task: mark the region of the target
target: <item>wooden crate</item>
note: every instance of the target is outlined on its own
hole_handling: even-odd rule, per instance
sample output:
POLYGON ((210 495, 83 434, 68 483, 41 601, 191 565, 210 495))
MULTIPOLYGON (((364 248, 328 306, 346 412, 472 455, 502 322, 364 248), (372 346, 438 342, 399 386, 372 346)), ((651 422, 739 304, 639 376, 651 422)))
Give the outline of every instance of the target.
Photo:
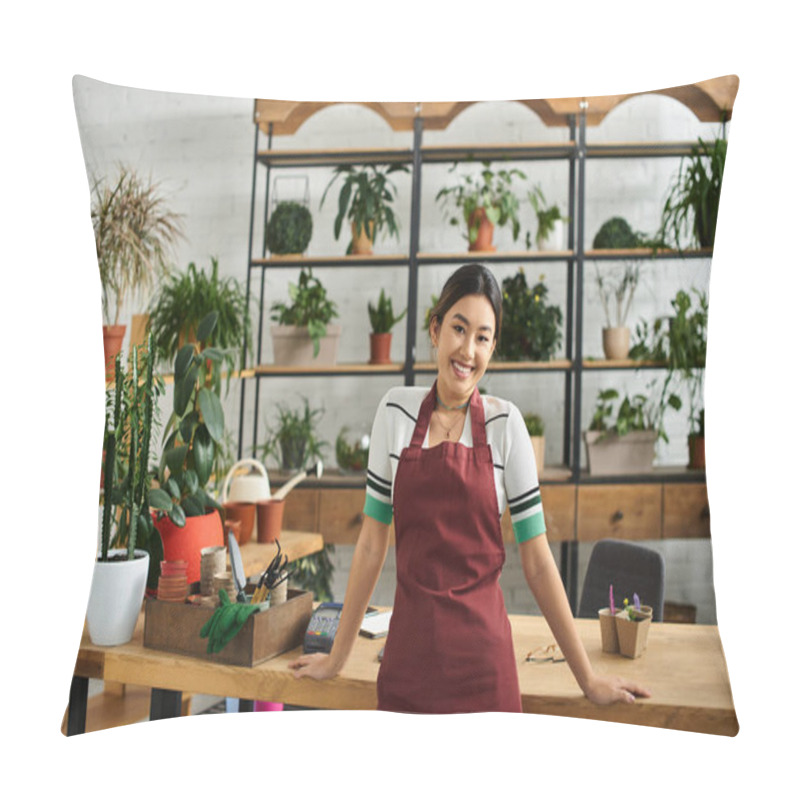
MULTIPOLYGON (((219 653, 207 654, 208 639, 199 637, 201 629, 214 612, 213 608, 183 603, 175 603, 146 598, 145 610, 144 647, 201 658, 223 664, 251 667, 301 645, 312 613, 313 592, 288 589, 286 603, 253 614, 234 638, 219 653)), ((251 592, 255 587, 251 586, 247 590, 251 592)))

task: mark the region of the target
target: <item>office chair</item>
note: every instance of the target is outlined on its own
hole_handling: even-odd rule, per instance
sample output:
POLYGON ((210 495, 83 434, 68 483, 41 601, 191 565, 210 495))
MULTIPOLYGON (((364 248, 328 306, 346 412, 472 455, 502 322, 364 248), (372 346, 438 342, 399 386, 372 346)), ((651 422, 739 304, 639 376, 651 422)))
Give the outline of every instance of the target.
POLYGON ((653 607, 653 621, 663 621, 665 573, 664 560, 660 553, 640 545, 625 541, 610 539, 597 541, 591 554, 584 582, 577 616, 583 618, 596 618, 598 610, 609 606, 609 585, 613 586, 615 606, 620 610, 626 597, 632 604, 634 591, 639 596, 641 603, 653 607))

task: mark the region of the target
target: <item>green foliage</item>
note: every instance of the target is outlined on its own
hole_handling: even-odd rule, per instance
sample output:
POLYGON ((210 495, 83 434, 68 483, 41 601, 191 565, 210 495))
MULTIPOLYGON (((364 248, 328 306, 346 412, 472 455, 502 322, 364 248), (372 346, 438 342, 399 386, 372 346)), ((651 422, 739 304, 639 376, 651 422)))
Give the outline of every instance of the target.
POLYGON ((634 232, 627 221, 621 217, 612 217, 603 224, 598 231, 593 241, 593 249, 633 249, 645 247, 654 247, 661 243, 650 238, 645 234, 640 232, 634 232))
POLYGON ((533 208, 537 218, 537 229, 536 238, 537 246, 541 247, 543 243, 553 231, 555 226, 555 222, 562 220, 569 223, 569 217, 563 216, 560 210, 556 204, 548 206, 543 191, 539 185, 536 185, 533 190, 528 193, 528 198, 533 208))
POLYGON ((399 237, 399 230, 392 206, 396 198, 396 188, 388 176, 398 172, 409 172, 405 164, 392 164, 387 167, 372 165, 357 168, 351 165, 341 165, 337 167, 331 180, 324 191, 320 204, 320 209, 324 203, 328 191, 339 178, 343 178, 338 200, 338 211, 334 223, 335 239, 339 239, 343 222, 345 218, 355 225, 355 237, 364 232, 369 233, 372 225, 372 234, 369 238, 375 239, 380 231, 385 229, 389 235, 399 237))
POLYGON ((529 436, 544 436, 544 424, 542 419, 539 415, 532 413, 526 413, 523 417, 529 436))
POLYGON ((694 244, 704 248, 713 247, 715 236, 722 180, 727 152, 727 139, 718 138, 706 143, 699 137, 698 144, 693 147, 691 156, 682 158, 677 175, 673 179, 663 208, 660 232, 661 237, 673 241, 677 249, 681 249, 682 244, 694 244))
POLYGON ((361 472, 367 469, 369 451, 369 438, 366 434, 356 439, 351 438, 348 427, 343 427, 337 437, 335 445, 337 463, 342 470, 353 472, 361 472))
POLYGON ((316 601, 321 602, 332 602, 333 598, 331 585, 334 569, 330 556, 334 551, 334 546, 330 544, 325 544, 323 550, 311 555, 300 558, 293 562, 293 570, 290 582, 294 588, 312 592, 316 601))
POLYGON ((264 458, 271 456, 276 459, 284 470, 297 470, 305 468, 310 462, 321 458, 322 450, 329 445, 319 438, 317 432, 317 424, 323 413, 322 409, 311 410, 307 399, 302 397, 304 406, 302 412, 277 404, 278 417, 276 425, 268 429, 268 437, 261 449, 264 458))
POLYGON ((311 214, 307 207, 299 203, 290 201, 286 201, 278 203, 270 219, 266 230, 267 245, 271 253, 276 255, 304 253, 312 237, 313 223, 311 214))
MULTIPOLYGON (((467 239, 470 244, 476 242, 480 221, 476 211, 483 209, 488 219, 496 226, 502 227, 511 222, 514 242, 518 237, 521 225, 518 218, 519 208, 519 201, 511 188, 514 178, 526 179, 526 175, 517 168, 492 170, 490 161, 482 161, 483 167, 478 176, 467 174, 459 176, 459 181, 454 186, 441 188, 435 198, 446 208, 452 205, 462 210, 463 221, 467 226, 467 239)), ((455 227, 462 223, 455 214, 448 222, 455 227)), ((460 162, 455 162, 448 172, 456 170, 460 162)))
POLYGON ((431 295, 430 301, 430 305, 426 309, 422 329, 427 332, 430 330, 430 326, 432 313, 439 301, 439 295, 431 295))
POLYGON ((314 346, 314 358, 319 354, 320 340, 327 334, 327 324, 338 315, 335 302, 329 299, 326 290, 319 279, 313 276, 310 266, 301 270, 297 286, 290 283, 288 288, 291 304, 276 302, 271 307, 271 319, 280 325, 295 326, 306 326, 314 346))
POLYGON ((384 289, 381 290, 377 306, 373 306, 372 302, 368 302, 368 312, 371 326, 374 333, 387 333, 391 331, 392 327, 402 320, 406 313, 407 309, 405 309, 397 316, 394 315, 392 299, 385 296, 384 289))
POLYGON ((667 367, 667 376, 663 386, 664 395, 674 383, 682 384, 686 387, 689 397, 689 410, 690 424, 693 431, 704 425, 704 418, 701 419, 703 399, 704 369, 706 361, 708 320, 708 299, 706 293, 695 288, 693 292, 697 299, 697 306, 693 307, 692 296, 681 289, 671 301, 673 314, 656 319, 651 329, 643 319, 635 330, 634 343, 630 352, 631 358, 664 362, 667 367))
POLYGON ((673 394, 666 396, 662 393, 655 393, 655 401, 652 395, 637 394, 630 398, 627 393, 621 402, 614 419, 614 401, 619 399, 619 392, 612 388, 599 391, 589 430, 607 433, 614 433, 621 437, 633 431, 655 430, 661 439, 668 441, 663 425, 663 417, 667 406, 679 411, 681 404, 680 398, 673 394))
POLYGON ((221 368, 224 358, 224 351, 205 345, 212 340, 217 320, 216 312, 212 312, 200 321, 197 328, 197 342, 184 345, 175 357, 173 410, 165 430, 164 446, 158 474, 160 488, 151 490, 150 502, 160 518, 166 515, 178 527, 184 527, 186 517, 204 515, 209 508, 222 508, 206 488, 215 470, 215 462, 224 444, 224 413, 221 402, 221 368))
POLYGON ((246 293, 235 278, 221 279, 218 274, 219 264, 217 258, 211 258, 211 275, 190 263, 186 272, 172 274, 162 286, 151 308, 149 327, 152 333, 159 360, 168 365, 177 355, 180 345, 196 337, 200 322, 213 312, 217 315, 212 338, 206 344, 224 351, 223 360, 231 370, 244 366, 242 346, 245 340, 250 347, 250 318, 247 307, 246 293))
POLYGON ((170 212, 159 194, 159 185, 140 178, 128 167, 120 166, 118 178, 113 186, 109 186, 104 179, 95 179, 92 186, 91 214, 102 287, 103 312, 105 321, 118 325, 120 309, 128 293, 148 291, 157 279, 168 274, 169 269, 168 258, 171 248, 182 238, 181 215, 170 212), (109 310, 112 298, 114 302, 114 315, 110 315, 109 310))
POLYGON ((563 317, 561 307, 546 304, 548 290, 544 283, 544 275, 532 288, 528 287, 524 271, 521 267, 516 274, 503 280, 502 286, 503 320, 502 332, 497 347, 497 358, 510 361, 547 361, 552 359, 562 340, 561 328, 563 317))
POLYGON ((149 463, 153 430, 158 426, 156 400, 164 391, 163 379, 154 375, 152 353, 152 339, 149 338, 146 349, 133 348, 129 371, 122 367, 122 353, 116 356, 114 386, 107 391, 105 434, 104 497, 101 530, 101 561, 107 561, 111 542, 112 520, 117 519, 113 546, 126 548, 128 560, 132 559, 136 548, 147 550, 151 557, 150 578, 156 576, 163 549, 150 515, 149 480, 149 463), (144 369, 144 378, 140 380, 139 367, 144 369))

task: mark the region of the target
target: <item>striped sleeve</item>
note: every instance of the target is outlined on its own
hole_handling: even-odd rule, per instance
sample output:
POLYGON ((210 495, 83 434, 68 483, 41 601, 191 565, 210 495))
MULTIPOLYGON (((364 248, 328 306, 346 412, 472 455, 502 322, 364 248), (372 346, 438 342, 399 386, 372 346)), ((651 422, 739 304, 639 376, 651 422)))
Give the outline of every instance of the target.
POLYGON ((504 480, 510 516, 516 541, 521 543, 544 533, 546 529, 536 464, 532 446, 521 413, 513 404, 506 424, 505 441, 505 459, 504 480))
POLYGON ((392 497, 392 471, 390 459, 390 435, 385 396, 380 403, 373 422, 370 444, 367 474, 364 514, 384 524, 390 524, 393 516, 392 497))

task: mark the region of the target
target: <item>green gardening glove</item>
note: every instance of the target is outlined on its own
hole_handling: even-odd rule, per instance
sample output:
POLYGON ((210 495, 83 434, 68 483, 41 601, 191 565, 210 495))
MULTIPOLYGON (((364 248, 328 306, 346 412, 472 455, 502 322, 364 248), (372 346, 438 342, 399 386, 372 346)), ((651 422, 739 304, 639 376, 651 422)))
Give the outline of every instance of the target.
POLYGON ((220 589, 219 593, 221 605, 217 607, 212 615, 200 631, 200 638, 208 638, 207 653, 218 653, 236 636, 251 615, 259 610, 259 606, 241 603, 233 603, 224 590, 220 589))

